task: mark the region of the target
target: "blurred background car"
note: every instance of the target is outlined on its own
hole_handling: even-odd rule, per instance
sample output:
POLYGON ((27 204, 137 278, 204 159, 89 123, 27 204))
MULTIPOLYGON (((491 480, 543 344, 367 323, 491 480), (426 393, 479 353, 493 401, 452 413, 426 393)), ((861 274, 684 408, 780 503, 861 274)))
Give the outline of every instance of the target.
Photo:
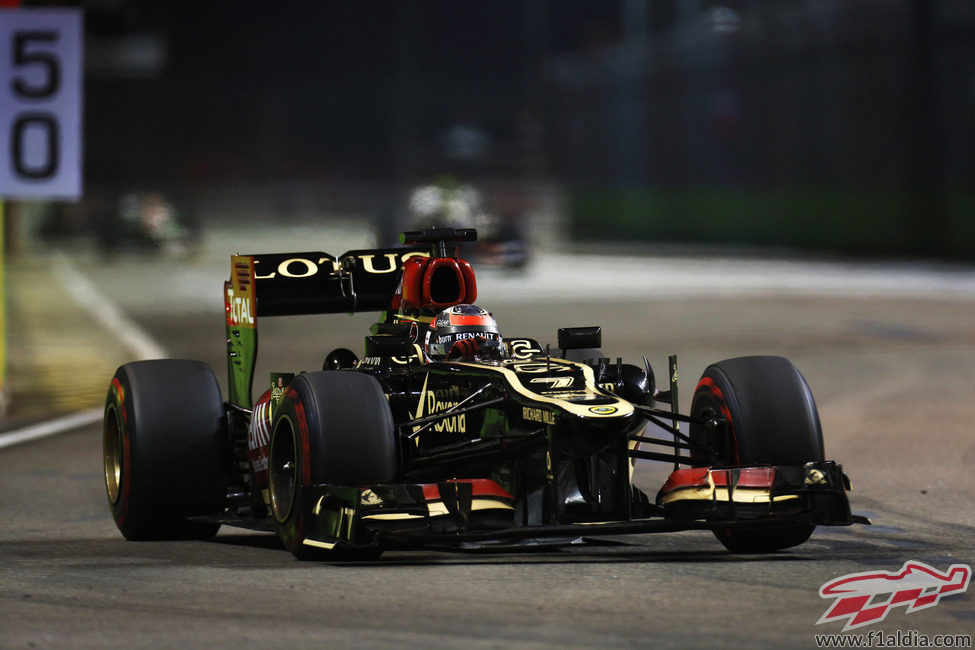
POLYGON ((87 198, 79 204, 51 204, 41 219, 38 234, 46 242, 59 245, 85 243, 93 243, 101 253, 109 257, 121 252, 154 252, 168 255, 185 256, 193 254, 200 244, 200 225, 191 213, 179 210, 162 192, 126 192, 115 201, 87 198))

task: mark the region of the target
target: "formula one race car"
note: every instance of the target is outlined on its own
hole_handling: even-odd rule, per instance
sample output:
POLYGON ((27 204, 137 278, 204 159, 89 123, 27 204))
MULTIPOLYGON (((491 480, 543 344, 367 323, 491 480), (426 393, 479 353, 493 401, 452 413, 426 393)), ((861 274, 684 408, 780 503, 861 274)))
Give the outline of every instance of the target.
POLYGON ((490 314, 476 306, 476 276, 467 261, 447 254, 448 243, 475 239, 473 229, 437 229, 403 233, 403 248, 351 251, 337 258, 322 252, 234 256, 225 292, 229 393, 225 402, 210 367, 191 360, 159 360, 130 363, 118 368, 108 392, 104 424, 104 465, 108 500, 118 528, 129 539, 206 538, 226 524, 274 531, 297 558, 370 558, 389 548, 494 549, 547 542, 565 544, 596 536, 709 528, 731 552, 767 552, 802 544, 817 525, 847 525, 864 519, 850 514, 847 479, 838 463, 825 460, 818 412, 806 382, 789 361, 776 357, 745 357, 709 365, 695 390, 689 415, 677 412, 676 357, 670 357, 669 385, 659 390, 649 362, 633 365, 602 357, 600 327, 559 328, 557 350, 529 338, 502 338, 490 314), (322 371, 271 374, 267 390, 252 402, 258 317, 365 311, 383 312, 366 339, 362 359, 345 347, 327 355, 322 371), (636 459, 670 462, 674 469, 657 494, 650 497, 631 483, 636 459))

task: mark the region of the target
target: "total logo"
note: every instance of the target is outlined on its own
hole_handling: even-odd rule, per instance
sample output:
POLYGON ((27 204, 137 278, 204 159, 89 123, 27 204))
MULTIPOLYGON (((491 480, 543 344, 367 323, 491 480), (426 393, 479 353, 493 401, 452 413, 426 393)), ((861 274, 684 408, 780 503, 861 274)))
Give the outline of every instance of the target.
POLYGON ((251 301, 249 296, 236 296, 233 288, 228 287, 225 306, 228 323, 232 326, 236 326, 241 324, 252 325, 255 323, 251 307, 251 301))

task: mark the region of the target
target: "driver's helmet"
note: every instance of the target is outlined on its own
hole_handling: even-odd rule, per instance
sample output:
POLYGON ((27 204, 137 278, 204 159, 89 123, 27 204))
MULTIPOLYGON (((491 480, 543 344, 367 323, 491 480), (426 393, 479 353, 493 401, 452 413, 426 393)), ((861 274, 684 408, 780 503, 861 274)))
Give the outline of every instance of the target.
POLYGON ((424 349, 429 361, 441 361, 451 359, 474 361, 498 361, 504 356, 503 339, 495 321, 491 314, 478 306, 470 304, 459 304, 443 310, 432 320, 426 334, 424 345, 424 349))

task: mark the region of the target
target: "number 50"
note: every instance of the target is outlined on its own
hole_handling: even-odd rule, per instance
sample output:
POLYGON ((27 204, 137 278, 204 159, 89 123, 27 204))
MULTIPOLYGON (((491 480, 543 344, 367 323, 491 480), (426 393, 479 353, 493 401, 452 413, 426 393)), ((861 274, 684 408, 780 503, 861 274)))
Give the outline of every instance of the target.
MULTIPOLYGON (((58 122, 53 114, 42 111, 31 111, 16 115, 12 125, 9 152, 14 172, 21 177, 34 180, 39 180, 54 177, 58 171, 60 156, 58 122), (45 146, 35 149, 43 152, 40 160, 28 161, 26 145, 31 134, 36 138, 42 138, 45 146)), ((31 47, 57 43, 59 36, 56 31, 19 31, 14 34, 13 45, 13 66, 21 70, 21 74, 12 78, 11 88, 16 96, 29 101, 41 101, 53 98, 61 87, 61 71, 58 58, 52 53, 31 47), (29 70, 38 70, 40 75, 26 76, 29 70)))

